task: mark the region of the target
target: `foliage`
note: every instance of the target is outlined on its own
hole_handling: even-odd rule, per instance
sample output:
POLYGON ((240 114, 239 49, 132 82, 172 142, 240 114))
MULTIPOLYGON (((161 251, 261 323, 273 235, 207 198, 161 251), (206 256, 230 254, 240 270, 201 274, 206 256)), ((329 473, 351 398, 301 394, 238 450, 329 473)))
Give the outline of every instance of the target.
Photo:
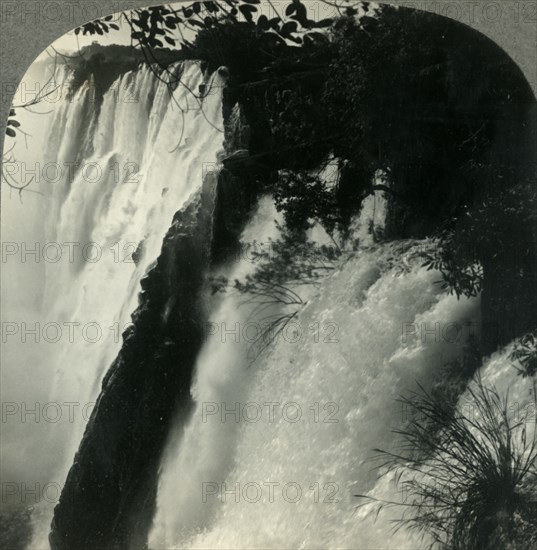
MULTIPOLYGON (((123 14, 124 18, 131 29, 131 38, 138 47, 148 50, 153 50, 164 47, 164 42, 173 47, 179 46, 186 50, 200 52, 200 44, 207 36, 207 31, 213 32, 212 37, 218 42, 216 34, 222 25, 238 28, 247 26, 258 35, 265 37, 266 43, 275 42, 283 46, 288 41, 299 44, 315 41, 316 35, 308 32, 313 29, 323 28, 332 24, 330 19, 318 21, 309 18, 304 4, 299 0, 293 0, 286 8, 284 16, 280 16, 272 5, 276 15, 269 19, 265 14, 259 14, 258 7, 262 0, 222 0, 214 1, 194 2, 175 10, 171 4, 133 10, 130 15, 123 14), (195 40, 199 44, 194 44, 185 38, 182 30, 189 30, 198 33, 195 40)), ((111 29, 118 30, 116 23, 111 23, 113 16, 103 18, 95 20, 75 29, 75 34, 103 35, 111 29)), ((148 59, 154 58, 154 51, 148 51, 148 59)), ((257 48, 256 53, 263 52, 257 48)))
POLYGON ((513 350, 510 355, 510 359, 516 361, 520 364, 521 368, 516 368, 523 377, 534 376, 537 372, 537 330, 532 333, 528 333, 521 338, 516 342, 513 350))
POLYGON ((534 424, 532 433, 527 433, 526 418, 512 418, 508 397, 502 398, 494 388, 485 386, 479 378, 468 390, 471 406, 454 411, 450 403, 436 399, 422 389, 401 401, 416 413, 407 426, 395 432, 404 442, 400 454, 377 450, 388 471, 396 471, 404 496, 402 502, 377 501, 378 511, 387 506, 402 506, 405 510, 397 525, 398 529, 404 526, 432 539, 432 546, 454 550, 482 550, 512 547, 519 549, 531 548, 528 535, 536 539, 537 525, 535 518, 535 499, 537 495, 537 442, 534 424), (518 529, 521 522, 526 526, 524 538, 520 536, 518 529), (438 430, 431 430, 431 425, 436 426, 438 430))
POLYGON ((473 253, 467 256, 466 243, 457 239, 454 231, 447 231, 443 236, 440 244, 438 250, 425 255, 425 261, 422 266, 430 270, 439 270, 442 276, 441 288, 451 294, 455 294, 459 299, 461 296, 472 297, 477 296, 483 287, 483 271, 481 265, 473 253))
POLYGON ((97 19, 89 22, 75 29, 75 36, 81 33, 84 35, 92 35, 96 34, 102 36, 110 32, 110 30, 119 30, 119 26, 115 23, 111 22, 114 16, 112 14, 101 19, 97 19))
POLYGON ((20 123, 15 119, 16 113, 15 109, 10 109, 7 125, 6 131, 6 135, 10 137, 16 137, 16 132, 15 128, 19 128, 20 127, 20 123))
MULTIPOLYGON (((365 197, 375 191, 374 174, 380 170, 388 176, 384 189, 389 201, 385 238, 421 238, 435 233, 441 235, 439 252, 428 257, 425 266, 442 271, 444 289, 459 296, 475 296, 482 290, 485 275, 498 267, 505 282, 530 276, 529 260, 535 252, 536 233, 530 206, 537 205, 531 185, 517 183, 525 180, 519 147, 526 137, 515 114, 520 107, 535 101, 531 90, 510 59, 488 39, 451 20, 421 11, 357 2, 343 10, 335 3, 340 17, 315 21, 302 1, 293 0, 280 11, 273 5, 271 16, 260 12, 260 0, 224 0, 193 3, 179 7, 171 4, 136 10, 122 16, 130 27, 133 43, 159 77, 175 88, 181 75, 167 69, 161 55, 165 46, 178 47, 182 57, 199 59, 210 72, 225 64, 230 77, 226 86, 227 102, 239 102, 250 129, 249 161, 257 164, 257 174, 263 174, 290 229, 303 231, 317 221, 332 235, 348 236, 348 230, 365 197), (328 185, 319 174, 330 158, 340 165, 337 184, 328 185), (523 241, 526 258, 512 257, 523 241), (193 31, 195 39, 186 39, 183 30, 193 31), (498 120, 507 120, 499 132, 498 120)), ((82 26, 77 33, 101 34, 115 28, 108 17, 82 26)))
POLYGON ((298 232, 314 225, 315 221, 324 227, 328 234, 333 235, 336 228, 337 214, 333 193, 318 173, 314 174, 304 171, 293 172, 285 171, 280 174, 277 182, 274 186, 274 197, 277 210, 283 212, 287 227, 298 232))
POLYGON ((336 21, 332 35, 335 52, 322 100, 331 134, 335 135, 333 152, 336 157, 360 162, 369 169, 381 169, 390 175, 393 202, 390 232, 400 237, 422 237, 431 233, 439 224, 460 214, 465 205, 471 205, 479 192, 490 188, 493 182, 505 188, 516 183, 512 171, 520 161, 521 128, 514 117, 498 137, 496 122, 504 110, 534 101, 531 91, 506 55, 480 35, 470 35, 464 26, 434 15, 412 10, 384 6, 372 14, 359 18, 343 17, 336 21), (494 141, 505 139, 504 159, 493 157, 494 141), (480 53, 479 67, 474 52, 476 47, 480 53))
POLYGON ((436 254, 429 254, 423 266, 441 271, 443 278, 442 287, 459 296, 476 296, 483 286, 483 265, 493 263, 495 271, 505 276, 506 280, 512 274, 520 279, 529 279, 535 277, 534 269, 535 245, 537 241, 537 189, 533 182, 524 182, 502 192, 488 196, 472 208, 467 210, 453 223, 451 228, 441 231, 440 245, 436 254))
POLYGON ((262 248, 261 252, 252 251, 252 261, 257 264, 256 269, 242 280, 237 279, 231 282, 223 276, 213 278, 210 282, 213 293, 233 290, 243 296, 242 305, 253 306, 249 315, 249 321, 259 323, 263 328, 257 340, 251 347, 249 354, 252 362, 263 352, 286 327, 291 320, 296 317, 300 308, 306 304, 298 292, 300 287, 304 285, 318 286, 322 278, 334 269, 336 263, 341 256, 341 252, 337 246, 319 245, 307 239, 304 231, 297 231, 279 226, 281 237, 275 240, 269 239, 268 246, 262 248))

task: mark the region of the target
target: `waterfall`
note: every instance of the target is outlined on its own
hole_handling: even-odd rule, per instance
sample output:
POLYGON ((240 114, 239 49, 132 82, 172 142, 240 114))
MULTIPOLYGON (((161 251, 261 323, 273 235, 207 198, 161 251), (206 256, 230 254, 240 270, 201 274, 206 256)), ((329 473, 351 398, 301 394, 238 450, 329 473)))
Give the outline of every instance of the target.
MULTIPOLYGON (((373 514, 358 512, 355 494, 369 492, 379 498, 392 498, 397 486, 377 479, 378 473, 368 461, 374 448, 394 449, 393 429, 403 426, 405 418, 397 399, 403 391, 416 389, 417 382, 429 389, 437 380, 442 366, 461 357, 469 332, 450 342, 436 334, 425 336, 407 327, 433 327, 451 323, 474 330, 478 321, 479 299, 457 299, 440 291, 438 273, 421 268, 420 253, 435 246, 431 241, 376 245, 366 238, 364 246, 324 280, 318 292, 304 287, 296 289, 307 303, 293 323, 252 365, 247 356, 252 344, 246 329, 252 321, 248 304, 232 293, 216 304, 208 317, 217 324, 199 355, 192 393, 196 405, 189 423, 178 425, 164 462, 159 484, 158 509, 150 539, 150 548, 415 548, 420 544, 406 532, 388 538, 389 516, 375 523, 373 514)), ((274 230, 272 202, 265 197, 243 233, 243 249, 248 242, 264 243, 274 230)), ((355 230, 360 237, 371 223, 382 199, 372 197, 365 205, 355 230)), ((227 266, 232 280, 256 269, 244 258, 227 266)))
MULTIPOLYGON (((425 543, 408 530, 391 531, 397 509, 376 516, 373 506, 358 507, 357 493, 392 501, 398 498, 397 482, 370 460, 373 448, 395 451, 400 442, 393 432, 409 421, 399 396, 420 386, 428 390, 445 381, 443 367, 462 359, 468 342, 479 326, 480 297, 460 298, 447 294, 438 283, 442 274, 423 267, 423 253, 435 248, 434 240, 377 242, 370 229, 379 229, 387 205, 377 194, 368 197, 352 230, 361 247, 343 252, 343 259, 317 284, 290 287, 303 299, 292 320, 253 361, 252 345, 265 318, 290 311, 281 305, 270 305, 260 318, 257 304, 234 292, 205 298, 206 337, 195 357, 191 394, 193 406, 174 420, 160 466, 156 507, 148 548, 323 548, 414 549, 425 543), (451 325, 458 333, 444 332, 451 325)), ((32 363, 23 373, 35 374, 42 386, 31 389, 40 402, 77 404, 73 421, 41 424, 38 442, 29 446, 36 456, 15 469, 16 456, 7 455, 14 471, 29 477, 38 471, 44 480, 63 484, 74 461, 81 471, 81 457, 73 461, 109 365, 135 369, 121 354, 122 334, 138 304, 163 280, 180 287, 184 273, 172 262, 189 247, 174 249, 174 228, 186 241, 192 236, 182 232, 180 214, 196 210, 195 198, 204 193, 205 174, 214 172, 223 148, 222 77, 215 72, 207 83, 197 62, 171 66, 182 83, 172 91, 146 66, 122 74, 99 99, 90 78, 56 106, 49 123, 44 160, 63 169, 45 191, 42 225, 34 224, 35 241, 51 241, 62 249, 62 261, 44 263, 45 283, 33 318, 43 325, 50 323, 73 330, 55 342, 42 341, 33 346, 11 346, 9 356, 12 371, 21 359, 32 363), (163 248, 173 259, 159 266, 163 248), (190 93, 201 88, 207 91, 201 100, 190 93)), ((270 195, 262 195, 243 225, 240 250, 278 238, 281 219, 270 195)), ((503 391, 512 386, 519 403, 531 392, 528 381, 516 376, 505 349, 489 358, 483 376, 503 391)), ((239 255, 200 273, 194 260, 190 276, 204 282, 208 275, 240 280, 258 268, 251 255, 239 255)), ((34 536, 29 548, 47 548, 54 503, 42 502, 34 511, 34 536)), ((144 321, 172 317, 170 310, 182 307, 178 294, 154 301, 144 321)), ((139 360, 145 368, 172 341, 164 332, 153 356, 139 360)), ((309 237, 326 244, 326 234, 315 226, 309 237)), ((172 365, 182 370, 179 353, 172 347, 172 365)), ((133 384, 136 390, 148 381, 141 375, 133 384)), ((173 318, 165 329, 185 327, 173 318)), ((91 452, 103 442, 86 441, 91 452)), ((141 349, 135 346, 127 350, 133 356, 141 349)), ((119 420, 114 433, 125 428, 119 420)))
MULTIPOLYGON (((170 70, 181 75, 183 84, 170 93, 166 82, 158 80, 148 65, 121 75, 105 94, 98 109, 91 80, 85 81, 74 94, 55 104, 49 126, 44 164, 51 163, 62 173, 44 188, 47 213, 34 240, 43 245, 43 237, 61 247, 61 261, 46 263, 46 280, 41 309, 33 314, 42 324, 53 323, 65 331, 69 323, 72 336, 66 334, 54 345, 42 342, 38 368, 47 370, 49 389, 40 388, 40 402, 77 403, 73 421, 43 424, 39 428, 48 432, 46 437, 41 436, 40 454, 53 458, 45 481, 63 484, 92 407, 99 393, 102 378, 121 346, 121 335, 136 306, 141 279, 160 252, 163 239, 174 215, 201 186, 204 171, 214 165, 223 142, 221 93, 222 79, 216 73, 207 84, 207 93, 201 101, 188 90, 197 91, 205 77, 196 62, 174 65, 170 70)), ((34 513, 37 522, 31 547, 46 548, 53 503, 42 502, 34 513)), ((26 346, 19 346, 19 359, 24 359, 26 346)), ((37 469, 25 472, 30 480, 37 469)))

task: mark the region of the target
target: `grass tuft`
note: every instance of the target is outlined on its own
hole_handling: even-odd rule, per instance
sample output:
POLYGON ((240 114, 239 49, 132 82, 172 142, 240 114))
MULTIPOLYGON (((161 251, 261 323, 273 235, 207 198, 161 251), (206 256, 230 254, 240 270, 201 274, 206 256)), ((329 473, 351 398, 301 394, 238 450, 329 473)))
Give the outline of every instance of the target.
POLYGON ((376 449, 376 458, 381 458, 384 474, 395 471, 397 484, 402 491, 401 502, 377 500, 367 496, 365 504, 372 501, 378 506, 377 513, 387 506, 402 506, 403 516, 396 520, 396 530, 405 527, 416 532, 431 543, 428 547, 455 550, 493 550, 503 549, 524 550, 537 547, 537 450, 536 423, 524 417, 516 417, 509 402, 509 396, 501 397, 495 388, 485 386, 479 377, 467 388, 468 399, 465 404, 454 409, 449 400, 441 402, 422 388, 409 396, 401 399, 404 405, 413 410, 412 418, 404 428, 395 431, 404 441, 399 452, 394 453, 376 449))

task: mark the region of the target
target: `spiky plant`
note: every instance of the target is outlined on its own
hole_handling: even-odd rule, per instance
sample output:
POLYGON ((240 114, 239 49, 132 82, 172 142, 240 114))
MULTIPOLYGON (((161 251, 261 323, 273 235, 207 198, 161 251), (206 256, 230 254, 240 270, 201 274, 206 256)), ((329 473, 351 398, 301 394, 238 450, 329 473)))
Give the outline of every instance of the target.
POLYGON ((377 457, 382 458, 385 473, 394 472, 403 495, 401 502, 390 502, 367 498, 376 502, 379 511, 386 506, 402 506, 404 511, 396 523, 396 529, 406 527, 418 532, 424 539, 430 541, 430 547, 454 550, 478 550, 497 549, 529 550, 537 540, 537 444, 535 424, 527 425, 528 419, 513 415, 508 396, 502 398, 494 387, 486 387, 479 378, 467 389, 469 399, 466 406, 455 408, 448 401, 440 402, 423 389, 400 400, 414 413, 406 427, 395 431, 403 440, 401 452, 394 453, 376 449, 377 457), (526 430, 532 425, 531 434, 526 430))
POLYGON ((537 329, 531 333, 526 334, 516 342, 514 348, 509 357, 510 359, 519 363, 520 368, 515 365, 518 371, 523 377, 534 376, 537 372, 537 329))

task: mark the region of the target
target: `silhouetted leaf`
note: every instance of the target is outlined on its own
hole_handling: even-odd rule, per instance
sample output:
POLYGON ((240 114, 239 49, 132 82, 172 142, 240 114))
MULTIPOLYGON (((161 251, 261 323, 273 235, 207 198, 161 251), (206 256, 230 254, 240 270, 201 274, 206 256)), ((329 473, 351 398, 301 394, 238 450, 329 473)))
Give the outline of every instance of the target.
POLYGON ((296 22, 294 21, 290 21, 286 23, 285 23, 280 30, 280 34, 285 37, 288 37, 291 33, 296 32, 298 27, 296 22))
POLYGON ((213 13, 217 12, 219 8, 217 4, 216 3, 211 1, 212 2, 204 2, 204 6, 209 13, 213 13))
POLYGON ((260 15, 257 21, 257 26, 262 30, 268 30, 270 27, 268 20, 268 18, 264 15, 260 15))
POLYGON ((168 28, 172 29, 176 29, 177 27, 177 23, 181 21, 179 18, 169 17, 168 16, 165 20, 165 24, 168 28))
POLYGON ((329 18, 325 18, 314 23, 313 26, 317 28, 324 28, 329 27, 332 25, 333 21, 333 19, 329 18))
POLYGON ((291 3, 286 7, 285 14, 286 15, 288 16, 292 14, 296 11, 296 7, 294 3, 291 3))
POLYGON ((242 4, 244 5, 239 6, 239 9, 247 21, 251 22, 253 19, 253 14, 257 12, 257 8, 253 6, 246 4, 242 4))
POLYGON ((11 137, 16 137, 16 133, 15 132, 12 128, 7 128, 6 130, 6 134, 11 137))
POLYGON ((270 27, 271 28, 278 31, 279 29, 279 25, 281 21, 282 20, 278 17, 275 17, 267 21, 270 27))

